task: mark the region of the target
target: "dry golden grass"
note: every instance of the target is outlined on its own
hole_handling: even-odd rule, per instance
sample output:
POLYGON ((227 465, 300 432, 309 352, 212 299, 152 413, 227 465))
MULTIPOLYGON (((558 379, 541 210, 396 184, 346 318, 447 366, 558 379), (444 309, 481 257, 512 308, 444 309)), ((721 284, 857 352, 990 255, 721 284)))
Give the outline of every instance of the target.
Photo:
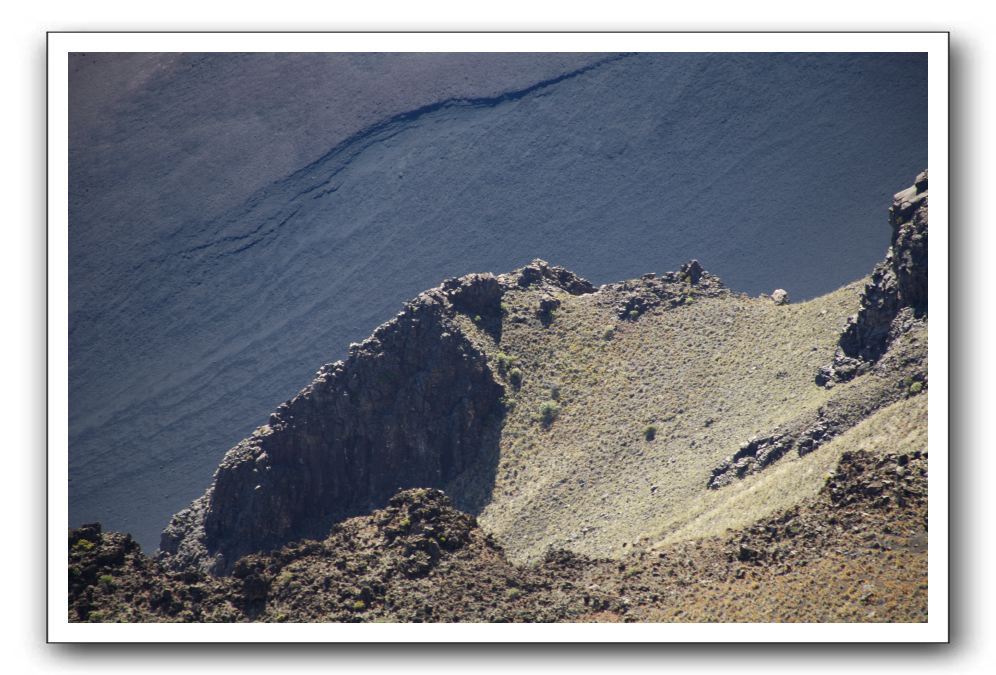
POLYGON ((816 496, 844 452, 862 450, 879 454, 927 449, 927 416, 928 398, 926 394, 898 402, 879 411, 832 441, 803 457, 791 454, 763 472, 752 475, 721 490, 704 491, 696 498, 689 501, 685 512, 676 521, 681 525, 670 532, 648 532, 646 538, 667 544, 685 540, 722 535, 729 529, 741 528, 816 496))
MULTIPOLYGON (((862 280, 813 301, 783 306, 741 295, 699 299, 675 309, 654 308, 636 321, 619 321, 614 308, 620 296, 612 288, 581 296, 534 288, 510 291, 503 301, 507 309, 500 346, 465 318, 463 326, 492 360, 507 354, 522 372, 521 387, 507 386, 511 407, 502 432, 494 494, 479 519, 517 561, 535 560, 552 546, 598 556, 625 554, 642 536, 677 532, 717 510, 726 498, 738 510, 746 502, 742 489, 705 490, 712 469, 748 439, 820 407, 832 394, 812 382, 818 367, 830 360, 846 317, 856 311, 862 280), (554 294, 562 303, 549 327, 535 317, 542 294, 554 294), (560 413, 549 426, 540 421, 541 405, 556 399, 560 413), (654 440, 644 438, 648 424, 657 428, 654 440)), ((786 494, 777 508, 812 494, 812 480, 796 494, 786 494)), ((809 460, 815 477, 826 469, 815 460, 809 460)), ((727 527, 715 517, 702 528, 727 527)))

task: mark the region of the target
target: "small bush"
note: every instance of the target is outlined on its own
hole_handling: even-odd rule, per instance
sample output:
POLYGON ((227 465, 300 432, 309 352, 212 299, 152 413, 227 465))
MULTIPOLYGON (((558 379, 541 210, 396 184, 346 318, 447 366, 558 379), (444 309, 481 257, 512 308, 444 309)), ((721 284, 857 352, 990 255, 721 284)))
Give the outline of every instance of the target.
POLYGON ((912 383, 909 387, 908 391, 911 396, 918 394, 923 390, 923 382, 917 381, 912 383))
POLYGON ((658 429, 655 425, 649 425, 644 429, 643 433, 645 440, 649 441, 653 441, 656 437, 658 429))
POLYGON ((108 574, 100 576, 98 580, 102 585, 108 586, 112 585, 114 580, 112 575, 108 574))
POLYGON ((559 385, 554 384, 550 388, 550 398, 555 401, 560 401, 560 394, 561 394, 559 385))
POLYGON ((505 376, 514 367, 518 360, 519 359, 500 350, 495 357, 499 373, 505 376))
POLYGON ((475 315, 473 318, 474 323, 476 324, 481 322, 481 320, 482 320, 480 315, 475 315))
POLYGON ((517 599, 522 596, 522 591, 518 588, 512 587, 507 590, 506 594, 508 599, 513 600, 517 599))
POLYGON ((81 539, 76 542, 73 548, 76 551, 88 552, 94 549, 96 545, 95 543, 89 540, 85 539, 81 539))
POLYGON ((510 382, 513 386, 517 388, 521 386, 523 378, 523 374, 520 368, 512 368, 509 372, 508 377, 510 382))
POLYGON ((560 410, 559 404, 555 401, 550 400, 541 404, 539 414, 541 422, 546 426, 549 426, 559 416, 560 410))
POLYGON ((400 526, 408 528, 411 524, 411 520, 406 517, 400 521, 400 526))
POLYGON ((367 605, 363 600, 359 599, 352 602, 352 609, 355 611, 362 611, 366 609, 367 605))
POLYGON ((615 333, 615 326, 607 326, 603 331, 602 336, 603 340, 609 341, 614 337, 615 333))

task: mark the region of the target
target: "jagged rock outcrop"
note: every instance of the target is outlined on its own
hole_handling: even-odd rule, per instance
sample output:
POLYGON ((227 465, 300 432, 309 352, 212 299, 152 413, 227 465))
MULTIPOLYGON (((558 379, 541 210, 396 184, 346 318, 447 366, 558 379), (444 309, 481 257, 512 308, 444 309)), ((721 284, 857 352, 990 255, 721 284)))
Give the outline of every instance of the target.
POLYGON ((923 390, 922 383, 925 379, 926 353, 918 330, 911 335, 899 339, 865 377, 856 381, 846 389, 836 388, 826 403, 814 411, 807 412, 765 434, 753 437, 742 443, 739 450, 712 470, 707 487, 716 489, 763 470, 791 452, 803 456, 812 452, 853 427, 879 410, 899 400, 920 394, 923 390))
POLYGON ((659 276, 653 273, 646 274, 638 279, 607 286, 621 292, 623 297, 616 307, 616 314, 620 319, 634 321, 648 311, 661 306, 672 308, 693 302, 696 297, 715 297, 729 293, 719 278, 704 270, 698 260, 691 260, 683 265, 678 272, 667 272, 659 276))
POLYGON ((928 174, 926 170, 918 175, 913 186, 896 194, 889 212, 889 222, 893 229, 891 243, 885 259, 875 267, 870 283, 865 287, 859 312, 848 320, 832 363, 820 369, 816 377, 816 383, 826 386, 850 380, 866 372, 888 349, 898 336, 908 331, 913 323, 927 317, 928 231, 928 174))
POLYGON ((573 295, 581 295, 594 292, 595 288, 591 283, 572 272, 562 267, 549 265, 546 261, 539 259, 534 259, 530 264, 509 275, 502 275, 499 279, 506 288, 510 284, 515 284, 522 288, 526 288, 546 282, 573 295))
POLYGON ((831 389, 835 383, 853 381, 859 376, 868 375, 846 392, 836 393, 815 413, 806 413, 771 432, 748 439, 737 451, 713 469, 707 483, 713 490, 762 470, 792 451, 802 456, 821 446, 874 412, 902 398, 918 394, 926 390, 927 250, 927 174, 926 170, 917 177, 913 187, 896 194, 888 215, 893 231, 892 243, 885 259, 875 267, 871 280, 862 292, 860 312, 848 319, 832 363, 820 369, 815 382, 831 389))
POLYGON ((398 489, 413 487, 448 488, 455 485, 474 494, 453 494, 459 506, 472 511, 492 480, 505 391, 484 354, 462 330, 456 315, 463 314, 498 341, 501 333, 501 297, 512 284, 524 286, 543 281, 573 294, 592 292, 591 284, 570 272, 538 260, 512 275, 474 274, 446 281, 406 304, 403 311, 361 343, 351 345, 348 360, 324 365, 309 385, 271 415, 268 422, 226 453, 206 494, 175 516, 161 537, 160 558, 168 568, 228 573, 237 558, 252 552, 272 549, 294 539, 323 537, 334 522, 381 507, 398 489))

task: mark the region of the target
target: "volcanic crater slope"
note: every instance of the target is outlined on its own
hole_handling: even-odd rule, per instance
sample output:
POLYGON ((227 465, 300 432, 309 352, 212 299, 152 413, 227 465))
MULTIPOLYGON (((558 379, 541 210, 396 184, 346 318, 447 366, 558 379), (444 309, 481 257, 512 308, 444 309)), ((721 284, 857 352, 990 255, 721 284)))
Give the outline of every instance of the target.
POLYGON ((206 493, 174 518, 162 536, 160 561, 167 569, 231 573, 243 555, 276 549, 294 540, 323 538, 336 522, 383 507, 397 490, 415 487, 444 489, 458 509, 474 514, 512 562, 536 562, 555 549, 599 557, 617 557, 660 541, 675 543, 723 534, 815 498, 847 444, 833 442, 885 408, 927 391, 927 311, 926 302, 927 172, 910 189, 898 194, 891 210, 892 246, 871 277, 814 300, 792 305, 782 292, 753 298, 730 290, 694 260, 676 271, 595 287, 573 273, 539 260, 506 275, 476 274, 449 280, 415 298, 364 342, 351 345, 347 360, 322 366, 311 383, 226 455, 206 493))

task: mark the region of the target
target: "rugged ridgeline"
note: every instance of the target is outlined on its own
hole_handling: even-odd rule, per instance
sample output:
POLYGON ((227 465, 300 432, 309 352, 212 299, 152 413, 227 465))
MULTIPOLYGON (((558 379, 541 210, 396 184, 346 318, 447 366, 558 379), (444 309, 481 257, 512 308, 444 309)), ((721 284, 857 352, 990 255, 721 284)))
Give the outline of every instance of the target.
POLYGON ((268 422, 228 452, 206 493, 174 518, 161 537, 161 560, 168 569, 230 573, 240 557, 303 539, 322 539, 336 522, 383 507, 398 489, 419 487, 444 489, 458 509, 474 514, 513 562, 538 562, 553 548, 594 556, 618 556, 650 542, 697 539, 747 525, 812 497, 820 488, 819 478, 850 445, 837 441, 891 405, 927 390, 926 240, 927 224, 926 176, 897 196, 891 211, 892 247, 871 277, 814 300, 792 305, 782 291, 754 298, 732 291, 694 260, 679 270, 596 287, 569 271, 538 261, 505 275, 475 274, 451 280, 418 296, 363 343, 351 345, 349 359, 324 366, 308 387, 275 411, 268 422))
POLYGON ((872 368, 902 336, 908 334, 918 322, 926 321, 928 305, 928 174, 926 170, 917 176, 914 185, 896 195, 888 215, 892 230, 891 244, 885 259, 876 266, 862 297, 860 311, 848 321, 832 363, 820 370, 816 382, 830 387, 835 382, 848 381, 872 368))
POLYGON ((333 522, 380 507, 401 487, 434 487, 451 489, 459 507, 475 512, 487 501, 494 474, 505 390, 484 354, 454 319, 461 313, 498 339, 502 323, 502 294, 508 285, 544 287, 573 294, 593 292, 591 285, 567 271, 538 262, 507 278, 478 273, 451 280, 418 296, 393 320, 382 325, 364 342, 351 345, 349 359, 323 366, 310 385, 271 414, 269 421, 227 453, 205 495, 174 517, 161 539, 161 560, 170 568, 198 567, 223 574, 243 554, 273 548, 294 539, 323 536, 333 522))
POLYGON ((717 488, 769 466, 790 451, 805 455, 879 409, 901 398, 919 393, 927 388, 926 348, 927 310, 928 174, 926 170, 917 176, 914 185, 896 194, 889 212, 889 222, 892 228, 891 244, 883 261, 876 266, 862 293, 859 312, 849 318, 839 340, 832 362, 820 368, 815 378, 816 383, 829 389, 840 383, 848 382, 867 374, 871 377, 859 379, 855 387, 833 394, 819 410, 809 412, 768 434, 756 436, 743 443, 739 450, 715 469, 709 481, 709 487, 717 488))
MULTIPOLYGON (((901 453, 860 451, 844 454, 818 494, 811 500, 719 538, 635 551, 619 560, 596 559, 553 550, 534 566, 511 565, 501 547, 471 517, 454 509, 451 500, 435 489, 400 491, 380 510, 339 523, 321 540, 300 542, 240 559, 229 576, 218 577, 195 570, 168 572, 142 554, 131 536, 101 531, 100 525, 84 526, 69 533, 69 620, 79 622, 358 622, 749 621, 925 621, 927 614, 927 453, 916 450, 901 453)), ((896 418, 921 420, 927 412, 923 397, 894 412, 896 418)))

